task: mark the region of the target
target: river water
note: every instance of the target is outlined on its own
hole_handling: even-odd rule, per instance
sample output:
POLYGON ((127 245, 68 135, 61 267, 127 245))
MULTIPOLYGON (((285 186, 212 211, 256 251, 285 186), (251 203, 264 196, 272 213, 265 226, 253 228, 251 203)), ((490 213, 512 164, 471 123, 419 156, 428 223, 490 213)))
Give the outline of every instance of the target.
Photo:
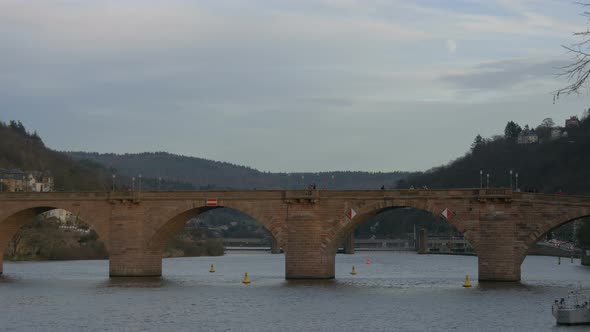
POLYGON ((154 279, 134 278, 108 279, 108 261, 87 261, 4 263, 4 275, 0 277, 0 330, 55 331, 325 331, 566 331, 590 330, 586 327, 561 327, 555 325, 550 308, 553 300, 565 296, 572 286, 590 290, 590 268, 581 266, 578 259, 572 264, 564 258, 559 266, 555 257, 529 256, 522 265, 522 283, 477 283, 477 258, 468 256, 419 255, 412 253, 362 252, 354 255, 337 255, 336 280, 318 281, 288 281, 284 279, 284 256, 259 253, 234 253, 219 257, 176 258, 163 260, 163 277, 154 279), (472 277, 473 289, 461 288, 466 273, 472 277), (244 271, 249 273, 252 283, 246 286, 241 283, 244 271), (210 264, 214 263, 217 273, 208 273, 210 264), (358 273, 355 277, 349 273, 354 264, 358 273), (371 265, 365 264, 367 258, 371 259, 371 265))

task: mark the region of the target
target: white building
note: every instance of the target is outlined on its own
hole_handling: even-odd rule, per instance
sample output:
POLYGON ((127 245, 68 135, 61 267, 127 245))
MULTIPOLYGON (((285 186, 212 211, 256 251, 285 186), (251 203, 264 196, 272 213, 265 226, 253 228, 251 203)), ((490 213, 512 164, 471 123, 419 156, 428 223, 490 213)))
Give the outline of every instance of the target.
POLYGON ((44 215, 47 218, 54 218, 58 220, 63 223, 64 223, 69 219, 73 217, 73 214, 65 210, 61 209, 56 209, 45 212, 44 215))
POLYGON ((520 144, 529 144, 536 143, 540 140, 538 136, 533 130, 525 129, 520 132, 520 133, 517 138, 517 143, 520 144))

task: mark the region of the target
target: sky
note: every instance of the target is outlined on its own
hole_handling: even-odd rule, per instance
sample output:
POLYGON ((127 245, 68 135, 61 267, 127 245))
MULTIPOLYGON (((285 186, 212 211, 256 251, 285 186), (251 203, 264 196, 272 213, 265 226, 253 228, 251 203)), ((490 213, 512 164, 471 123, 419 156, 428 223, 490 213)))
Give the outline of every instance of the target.
POLYGON ((0 0, 0 120, 21 120, 29 130, 36 130, 51 149, 123 153, 162 151, 234 163, 272 172, 328 171, 332 170, 403 171, 425 170, 446 163, 464 154, 477 134, 487 137, 502 133, 507 121, 535 126, 548 116, 561 125, 569 115, 580 115, 589 105, 590 95, 564 97, 554 104, 551 92, 567 84, 558 69, 572 61, 562 46, 578 42, 571 33, 587 29, 587 20, 580 15, 581 7, 568 0, 242 0, 161 0, 60 0, 0 0))

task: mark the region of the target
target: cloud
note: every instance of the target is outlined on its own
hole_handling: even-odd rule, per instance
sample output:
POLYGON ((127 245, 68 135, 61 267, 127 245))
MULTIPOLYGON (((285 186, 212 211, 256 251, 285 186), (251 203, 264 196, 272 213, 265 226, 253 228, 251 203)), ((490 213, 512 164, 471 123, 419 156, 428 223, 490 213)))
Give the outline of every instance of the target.
POLYGON ((407 5, 413 13, 413 17, 426 18, 428 22, 437 28, 431 31, 435 36, 446 35, 452 35, 461 39, 484 39, 497 38, 500 33, 503 38, 512 39, 517 36, 539 36, 544 39, 551 37, 569 37, 572 32, 583 30, 586 22, 582 19, 577 22, 572 18, 580 17, 576 14, 581 10, 571 3, 549 0, 522 1, 512 0, 470 0, 453 2, 453 6, 450 2, 430 3, 412 3, 407 5))
POLYGON ((537 61, 529 59, 508 59, 503 60, 484 62, 462 73, 458 73, 443 75, 440 79, 451 84, 460 89, 469 90, 509 90, 518 85, 529 82, 540 83, 538 82, 549 81, 555 84, 555 75, 559 73, 560 69, 569 62, 561 60, 537 61))
POLYGON ((526 12, 517 17, 505 17, 486 15, 458 15, 457 20, 457 26, 473 35, 480 33, 498 33, 514 35, 542 35, 561 36, 568 35, 575 31, 579 30, 580 26, 565 21, 552 18, 547 16, 532 12, 526 12))
POLYGON ((454 41, 456 40, 448 39, 446 42, 446 47, 449 54, 453 54, 456 52, 457 48, 457 43, 454 41))
POLYGON ((518 0, 520 7, 511 6, 512 1, 472 0, 443 1, 431 0, 311 0, 289 1, 255 0, 142 1, 0 0, 0 103, 3 119, 21 119, 32 129, 37 129, 52 148, 126 152, 137 152, 151 148, 236 162, 271 170, 428 168, 464 151, 479 128, 500 108, 508 114, 527 104, 518 95, 545 92, 553 80, 553 68, 561 66, 552 60, 559 49, 555 36, 568 36, 571 26, 547 7, 549 0, 518 0), (503 96, 501 108, 495 100, 471 102, 465 90, 481 94, 491 91, 503 96), (417 135, 409 122, 418 123, 431 135, 417 135), (407 137, 415 137, 418 154, 407 149, 407 137), (473 116, 473 122, 460 120, 473 116))
MULTIPOLYGON (((250 45, 295 42, 329 41, 333 43, 348 43, 352 40, 375 41, 413 41, 429 38, 429 34, 418 27, 398 23, 394 20, 381 20, 361 15, 322 15, 294 10, 280 9, 269 10, 262 4, 240 4, 244 9, 242 14, 217 8, 207 1, 188 3, 180 1, 137 3, 133 1, 110 1, 73 4, 68 2, 34 1, 24 4, 19 0, 0 1, 0 25, 6 29, 17 31, 18 38, 10 38, 12 43, 24 47, 29 39, 34 47, 61 52, 74 52, 89 56, 101 56, 105 53, 138 52, 194 48, 198 49, 225 46, 229 41, 246 48, 250 45)), ((357 3, 351 0, 350 5, 357 3)))

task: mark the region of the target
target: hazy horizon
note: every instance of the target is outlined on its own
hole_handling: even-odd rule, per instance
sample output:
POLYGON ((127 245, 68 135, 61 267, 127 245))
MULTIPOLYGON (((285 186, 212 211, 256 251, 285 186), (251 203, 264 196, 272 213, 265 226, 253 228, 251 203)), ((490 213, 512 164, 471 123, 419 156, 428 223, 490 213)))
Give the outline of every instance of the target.
POLYGON ((262 0, 202 1, 93 1, 71 0, 32 1, 0 0, 0 88, 1 120, 17 119, 39 134, 51 149, 108 153, 137 153, 145 151, 162 151, 251 167, 261 171, 290 172, 337 170, 383 171, 423 171, 446 163, 465 154, 477 133, 485 137, 501 134, 507 121, 535 126, 549 116, 560 126, 571 115, 580 115, 588 106, 586 95, 563 98, 554 104, 551 92, 567 84, 555 74, 571 60, 562 47, 577 41, 571 33, 586 30, 587 20, 579 14, 584 9, 574 3, 555 0, 459 0, 448 3, 434 0, 405 1, 305 0, 292 2, 262 0))

